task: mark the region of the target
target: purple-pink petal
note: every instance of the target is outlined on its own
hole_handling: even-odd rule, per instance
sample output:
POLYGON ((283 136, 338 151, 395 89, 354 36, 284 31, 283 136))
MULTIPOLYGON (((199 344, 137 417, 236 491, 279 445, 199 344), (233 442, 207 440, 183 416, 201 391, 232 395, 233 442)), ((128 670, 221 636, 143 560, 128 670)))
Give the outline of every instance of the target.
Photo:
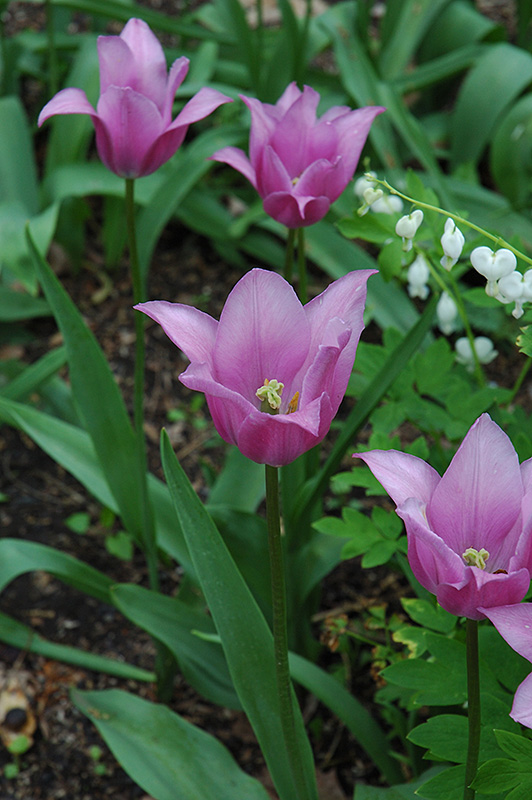
POLYGON ((323 219, 330 207, 330 200, 326 197, 300 197, 290 193, 280 191, 269 195, 263 199, 263 206, 266 213, 274 219, 292 229, 307 227, 323 219))
POLYGON ((163 301, 151 301, 138 304, 133 308, 142 312, 161 325, 165 333, 176 346, 183 351, 190 361, 204 363, 212 367, 212 352, 219 323, 207 314, 191 306, 163 301))
POLYGON ((39 128, 48 118, 55 115, 74 114, 87 114, 93 117, 97 115, 94 108, 88 100, 84 91, 77 88, 66 88, 57 93, 43 108, 40 113, 38 119, 39 128))
POLYGON ((529 728, 532 728, 532 673, 522 682, 516 691, 512 708, 510 714, 511 718, 529 728))
POLYGON ((255 393, 267 380, 275 379, 289 386, 307 355, 310 338, 310 329, 302 306, 291 286, 275 273, 254 269, 245 275, 230 293, 222 312, 213 353, 214 375, 220 382, 260 405, 255 393))
POLYGON ((174 61, 170 69, 167 81, 163 108, 162 113, 165 124, 170 124, 172 117, 172 112, 176 91, 184 80, 189 70, 189 59, 185 57, 180 57, 174 61))
POLYGON ((506 642, 519 654, 532 663, 532 602, 507 605, 502 604, 498 607, 481 609, 485 615, 490 619, 506 642))
POLYGON ((257 189, 255 171, 248 158, 242 150, 232 146, 228 146, 217 151, 210 157, 212 160, 227 164, 238 171, 246 177, 256 190, 257 189))
POLYGON ((216 90, 207 87, 203 87, 190 99, 169 127, 170 130, 178 127, 187 126, 206 117, 221 105, 228 102, 232 102, 229 97, 216 90))
POLYGON ((356 457, 362 459, 367 465, 397 506, 401 506, 410 498, 414 498, 424 505, 428 504, 435 489, 441 479, 438 473, 425 461, 415 456, 394 450, 374 450, 364 453, 355 453, 356 457))

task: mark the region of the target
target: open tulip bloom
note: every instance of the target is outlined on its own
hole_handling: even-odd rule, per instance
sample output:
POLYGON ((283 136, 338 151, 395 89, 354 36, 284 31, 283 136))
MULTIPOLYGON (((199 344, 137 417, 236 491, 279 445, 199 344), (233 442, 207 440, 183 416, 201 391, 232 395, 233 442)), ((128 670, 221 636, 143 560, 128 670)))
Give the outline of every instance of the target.
POLYGON ((162 301, 143 302, 135 307, 159 323, 170 339, 184 352, 191 362, 179 379, 189 388, 204 392, 217 430, 225 441, 236 444, 243 454, 254 461, 275 467, 285 465, 321 441, 326 434, 342 400, 352 368, 360 335, 362 331, 367 279, 374 271, 364 270, 352 272, 335 281, 321 294, 303 307, 291 286, 279 274, 254 268, 242 277, 228 296, 219 322, 193 307, 162 301))
POLYGON ((256 99, 240 96, 251 112, 251 128, 249 150, 249 159, 243 151, 234 147, 226 147, 215 153, 211 158, 230 165, 243 174, 255 188, 262 199, 265 212, 276 220, 293 229, 311 225, 323 218, 331 205, 343 192, 353 175, 374 118, 386 109, 373 105, 356 110, 341 106, 331 108, 318 119, 316 113, 320 95, 308 85, 301 90, 292 82, 275 105, 263 103, 256 99))
POLYGON ((453 614, 475 620, 484 619, 489 608, 517 603, 523 599, 530 585, 532 513, 532 458, 520 465, 511 441, 487 414, 483 414, 471 427, 443 477, 421 459, 398 451, 372 451, 356 455, 365 462, 396 504, 398 514, 405 523, 408 540, 408 558, 414 575, 423 586, 435 595, 441 606, 453 614))
POLYGON ((186 57, 177 58, 168 74, 165 56, 161 44, 144 21, 134 18, 129 20, 119 36, 99 36, 97 45, 100 70, 100 94, 96 111, 88 100, 84 91, 77 88, 66 88, 54 96, 41 111, 38 121, 39 127, 49 117, 59 114, 89 114, 95 127, 98 153, 107 168, 123 178, 135 178, 151 174, 170 158, 182 144, 189 125, 207 116, 220 105, 232 100, 219 92, 208 88, 202 88, 172 121, 172 108, 176 92, 188 72, 189 61, 186 57))

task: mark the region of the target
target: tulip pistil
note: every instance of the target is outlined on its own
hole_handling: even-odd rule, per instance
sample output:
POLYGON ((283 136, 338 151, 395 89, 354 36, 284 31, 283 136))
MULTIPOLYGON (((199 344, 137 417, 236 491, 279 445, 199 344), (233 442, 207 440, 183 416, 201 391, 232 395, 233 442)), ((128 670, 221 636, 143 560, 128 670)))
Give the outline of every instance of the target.
POLYGON ((264 384, 256 391, 256 395, 261 401, 261 411, 265 411, 268 413, 277 413, 281 404, 281 395, 285 385, 275 379, 270 380, 265 378, 264 384))
POLYGON ((483 548, 477 550, 471 547, 466 549, 462 556, 466 562, 467 565, 477 567, 483 570, 486 568, 486 563, 489 557, 489 552, 483 548))

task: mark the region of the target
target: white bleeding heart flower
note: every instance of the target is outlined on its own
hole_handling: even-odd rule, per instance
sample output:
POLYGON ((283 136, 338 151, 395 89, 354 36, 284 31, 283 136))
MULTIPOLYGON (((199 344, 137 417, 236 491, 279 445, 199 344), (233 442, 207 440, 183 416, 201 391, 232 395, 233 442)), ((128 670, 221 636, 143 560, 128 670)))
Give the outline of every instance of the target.
POLYGON ((402 237, 403 243, 403 248, 407 253, 412 247, 412 240, 423 221, 423 213, 420 209, 416 209, 411 214, 401 217, 398 221, 395 227, 395 231, 397 235, 402 237))
MULTIPOLYGON (((455 342, 456 359, 458 363, 465 365, 468 372, 473 372, 475 367, 475 361, 471 345, 467 337, 461 337, 455 342)), ((494 360, 498 354, 489 338, 484 336, 479 336, 474 339, 474 346, 477 357, 480 364, 487 364, 494 360)))
POLYGON ((523 314, 523 303, 528 299, 524 297, 525 285, 523 275, 517 271, 512 271, 511 273, 500 278, 497 284, 498 288, 496 299, 503 303, 508 303, 515 302, 515 306, 512 312, 514 318, 519 319, 523 314))
POLYGON ((443 292, 441 295, 436 308, 436 312, 438 321, 438 326, 444 335, 451 335, 457 328, 456 322, 458 314, 458 309, 456 304, 452 297, 447 292, 443 292))
POLYGON ((465 242, 465 238, 452 219, 448 218, 444 227, 444 232, 440 240, 443 249, 444 255, 440 262, 446 270, 450 270, 458 260, 461 254, 465 242))
POLYGON ((496 297, 498 293, 497 281, 513 273, 516 268, 517 262, 516 256, 509 250, 505 248, 500 249, 494 252, 488 246, 482 246, 474 249, 471 253, 470 259, 475 270, 485 277, 487 281, 486 292, 489 296, 496 297))
POLYGON ((378 178, 377 177, 377 173, 371 171, 366 173, 355 181, 354 186, 354 194, 360 198, 364 198, 364 194, 367 189, 374 189, 375 187, 374 179, 378 178))
POLYGON ((411 298, 418 297, 423 300, 427 299, 429 292, 429 288, 427 284, 430 275, 430 271, 426 259, 421 253, 412 263, 409 267, 407 272, 408 284, 408 292, 411 298))
POLYGON ((403 207, 403 201, 398 197, 394 195, 383 195, 383 196, 371 204, 371 210, 376 213, 382 213, 390 215, 400 212, 403 207))

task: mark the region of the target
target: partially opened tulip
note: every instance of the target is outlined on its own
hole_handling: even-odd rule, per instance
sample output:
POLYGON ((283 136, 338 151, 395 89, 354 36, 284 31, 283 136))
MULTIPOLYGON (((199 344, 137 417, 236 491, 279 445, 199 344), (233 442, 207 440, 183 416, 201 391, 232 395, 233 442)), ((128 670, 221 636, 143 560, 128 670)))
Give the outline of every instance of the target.
MULTIPOLYGON (((484 612, 510 646, 520 655, 532 663, 532 603, 521 604, 482 609, 484 612)), ((510 716, 516 721, 532 729, 532 673, 520 684, 516 692, 510 716)))
POLYGON ((408 558, 414 575, 423 586, 434 594, 442 607, 453 614, 477 620, 486 617, 486 609, 520 602, 528 591, 532 564, 532 459, 521 464, 510 440, 487 414, 483 414, 472 426, 443 476, 421 459, 398 451, 371 451, 356 455, 366 463, 396 504, 398 514, 405 523, 408 540, 408 558))
POLYGON ((374 271, 368 270, 352 272, 334 282, 321 294, 303 307, 290 285, 276 273, 253 268, 238 282, 227 299, 219 321, 190 306, 162 301, 143 302, 135 307, 159 323, 167 335, 186 355, 191 363, 179 378, 185 386, 205 393, 215 426, 224 440, 236 444, 243 454, 255 461, 275 467, 285 465, 321 441, 326 434, 342 400, 353 365, 359 338, 362 331, 367 279, 374 271))
POLYGON ((144 21, 134 18, 129 20, 119 36, 99 36, 97 45, 100 70, 100 96, 95 110, 81 89, 68 88, 61 91, 51 99, 41 111, 38 121, 39 126, 50 117, 59 114, 89 114, 95 127, 98 153, 107 168, 123 178, 136 178, 152 174, 175 153, 182 143, 190 124, 206 117, 220 105, 231 100, 219 92, 208 88, 202 88, 172 121, 172 108, 176 92, 187 74, 189 61, 186 57, 177 58, 168 72, 164 52, 158 40, 144 21))
POLYGON ((235 147, 227 147, 215 153, 211 158, 230 165, 242 173, 254 187, 262 199, 266 213, 289 228, 300 228, 311 225, 323 218, 331 205, 343 192, 353 175, 374 118, 386 109, 371 105, 354 111, 348 107, 332 107, 318 119, 316 113, 320 95, 307 85, 302 91, 292 82, 275 105, 263 103, 256 99, 240 96, 251 112, 250 155, 235 147))

